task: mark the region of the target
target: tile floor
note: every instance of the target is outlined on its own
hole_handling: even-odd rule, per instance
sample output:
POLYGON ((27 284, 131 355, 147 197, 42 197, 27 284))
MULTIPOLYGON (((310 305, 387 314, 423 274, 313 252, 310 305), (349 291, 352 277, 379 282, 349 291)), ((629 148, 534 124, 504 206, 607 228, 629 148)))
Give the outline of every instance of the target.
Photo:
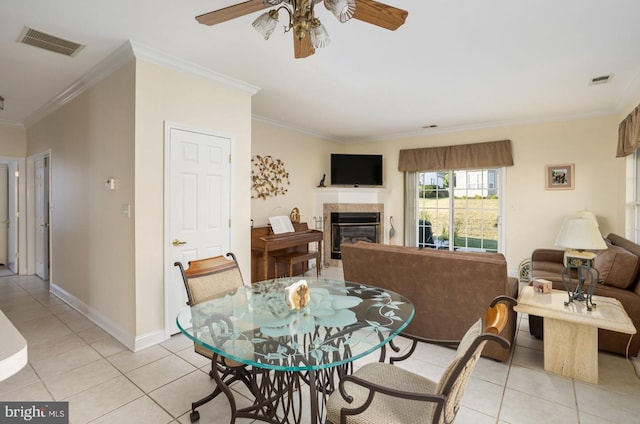
MULTIPOLYGON (((35 277, 0 277, 0 307, 29 342, 29 364, 21 372, 0 383, 0 401, 32 401, 69 400, 70 423, 189 423, 190 401, 201 397, 212 389, 213 383, 207 374, 209 362, 193 352, 192 342, 179 334, 161 344, 133 353, 93 323, 48 292, 48 284, 35 277)), ((545 373, 543 369, 542 343, 528 335, 528 320, 519 316, 519 330, 513 355, 509 363, 500 363, 482 358, 467 388, 456 423, 522 423, 576 423, 585 424, 638 422, 640 414, 640 383, 626 358, 600 353, 600 385, 594 385, 545 373)), ((452 350, 429 345, 420 347, 413 357, 401 364, 432 379, 438 379, 453 354, 452 350)), ((229 422, 229 406, 224 396, 200 408, 201 424, 229 422)), ((327 268, 322 275, 341 277, 341 268, 327 268)), ((640 360, 633 358, 636 369, 640 369, 640 360)), ((238 403, 249 402, 240 395, 238 403)))

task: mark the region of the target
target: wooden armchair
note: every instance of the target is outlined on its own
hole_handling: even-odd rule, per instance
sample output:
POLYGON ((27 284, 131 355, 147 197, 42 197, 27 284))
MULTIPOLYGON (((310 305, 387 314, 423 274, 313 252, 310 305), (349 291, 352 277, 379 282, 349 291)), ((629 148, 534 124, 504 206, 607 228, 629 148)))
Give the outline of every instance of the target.
POLYGON ((472 373, 484 346, 489 341, 495 341, 508 349, 510 343, 504 338, 498 335, 507 324, 511 308, 507 305, 517 303, 512 297, 498 296, 491 304, 484 316, 472 325, 458 344, 456 355, 438 382, 429 379, 391 364, 378 362, 365 365, 359 369, 352 375, 343 377, 337 390, 332 393, 327 402, 327 422, 334 424, 408 423, 452 423, 459 409, 466 385, 472 373))

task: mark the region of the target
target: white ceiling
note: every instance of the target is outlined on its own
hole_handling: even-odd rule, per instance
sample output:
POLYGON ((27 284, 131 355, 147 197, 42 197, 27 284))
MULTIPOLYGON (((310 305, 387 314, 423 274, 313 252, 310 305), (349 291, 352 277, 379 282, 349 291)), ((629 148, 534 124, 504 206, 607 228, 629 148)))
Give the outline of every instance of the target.
POLYGON ((410 12, 405 25, 393 32, 354 19, 342 25, 322 6, 316 13, 330 33, 331 44, 307 59, 294 59, 292 35, 281 30, 285 18, 267 42, 250 25, 259 12, 211 27, 198 24, 194 16, 237 3, 241 0, 0 0, 0 95, 5 98, 5 110, 0 112, 0 125, 23 125, 50 101, 81 78, 98 63, 130 40, 147 47, 261 88, 253 98, 254 117, 342 142, 366 141, 396 136, 617 113, 640 93, 640 0, 388 0, 384 2, 410 12), (15 42, 24 25, 86 46, 75 58, 67 57, 15 42), (589 85, 591 78, 611 74, 613 79, 605 85, 589 85), (438 129, 424 130, 422 126, 437 124, 438 129))

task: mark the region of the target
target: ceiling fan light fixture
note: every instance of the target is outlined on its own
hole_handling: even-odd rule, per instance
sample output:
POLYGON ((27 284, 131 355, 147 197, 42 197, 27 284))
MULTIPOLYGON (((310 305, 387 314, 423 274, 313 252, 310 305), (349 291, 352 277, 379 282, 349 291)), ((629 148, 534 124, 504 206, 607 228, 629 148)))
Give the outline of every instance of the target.
POLYGON ((278 24, 278 11, 274 9, 264 13, 256 18, 252 25, 264 38, 267 41, 271 35, 278 24))
POLYGON ((312 44, 314 48, 320 48, 328 46, 330 43, 330 38, 326 29, 316 17, 311 23, 311 27, 310 31, 312 44))
POLYGON ((355 12, 356 8, 356 0, 324 0, 325 7, 342 23, 344 23, 352 18, 355 12))
POLYGON ((327 30, 316 17, 316 8, 321 2, 341 23, 354 19, 390 30, 395 30, 405 23, 409 12, 375 0, 235 0, 240 2, 226 7, 196 16, 196 20, 201 24, 211 26, 256 12, 261 11, 261 15, 253 21, 252 26, 261 34, 264 39, 268 40, 278 24, 280 11, 285 10, 288 20, 284 26, 284 33, 292 32, 293 37, 295 58, 305 58, 314 54, 316 49, 330 44, 330 40, 327 30), (273 9, 263 14, 267 8, 273 9))

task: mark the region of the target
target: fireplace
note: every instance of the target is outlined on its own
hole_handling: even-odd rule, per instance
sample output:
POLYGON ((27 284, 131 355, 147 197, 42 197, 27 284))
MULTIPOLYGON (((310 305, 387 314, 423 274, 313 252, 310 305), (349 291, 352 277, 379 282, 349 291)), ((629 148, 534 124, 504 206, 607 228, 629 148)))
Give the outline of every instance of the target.
POLYGON ((323 245, 323 257, 324 265, 342 267, 342 262, 339 245, 340 239, 334 253, 333 238, 332 214, 338 213, 352 222, 343 222, 340 230, 346 230, 350 239, 359 238, 366 236, 378 243, 385 243, 385 219, 384 190, 378 189, 356 188, 330 188, 318 189, 318 210, 323 210, 320 219, 320 225, 324 232, 323 245), (352 218, 360 216, 373 216, 377 217, 377 222, 359 222, 369 226, 369 233, 364 235, 360 234, 352 235, 354 228, 346 228, 358 223, 352 218), (369 234, 375 230, 375 235, 369 234))
POLYGON ((361 241, 375 243, 379 242, 378 238, 380 223, 380 213, 376 212, 332 212, 330 215, 331 235, 330 250, 331 259, 341 259, 340 245, 344 243, 354 243, 361 241))

